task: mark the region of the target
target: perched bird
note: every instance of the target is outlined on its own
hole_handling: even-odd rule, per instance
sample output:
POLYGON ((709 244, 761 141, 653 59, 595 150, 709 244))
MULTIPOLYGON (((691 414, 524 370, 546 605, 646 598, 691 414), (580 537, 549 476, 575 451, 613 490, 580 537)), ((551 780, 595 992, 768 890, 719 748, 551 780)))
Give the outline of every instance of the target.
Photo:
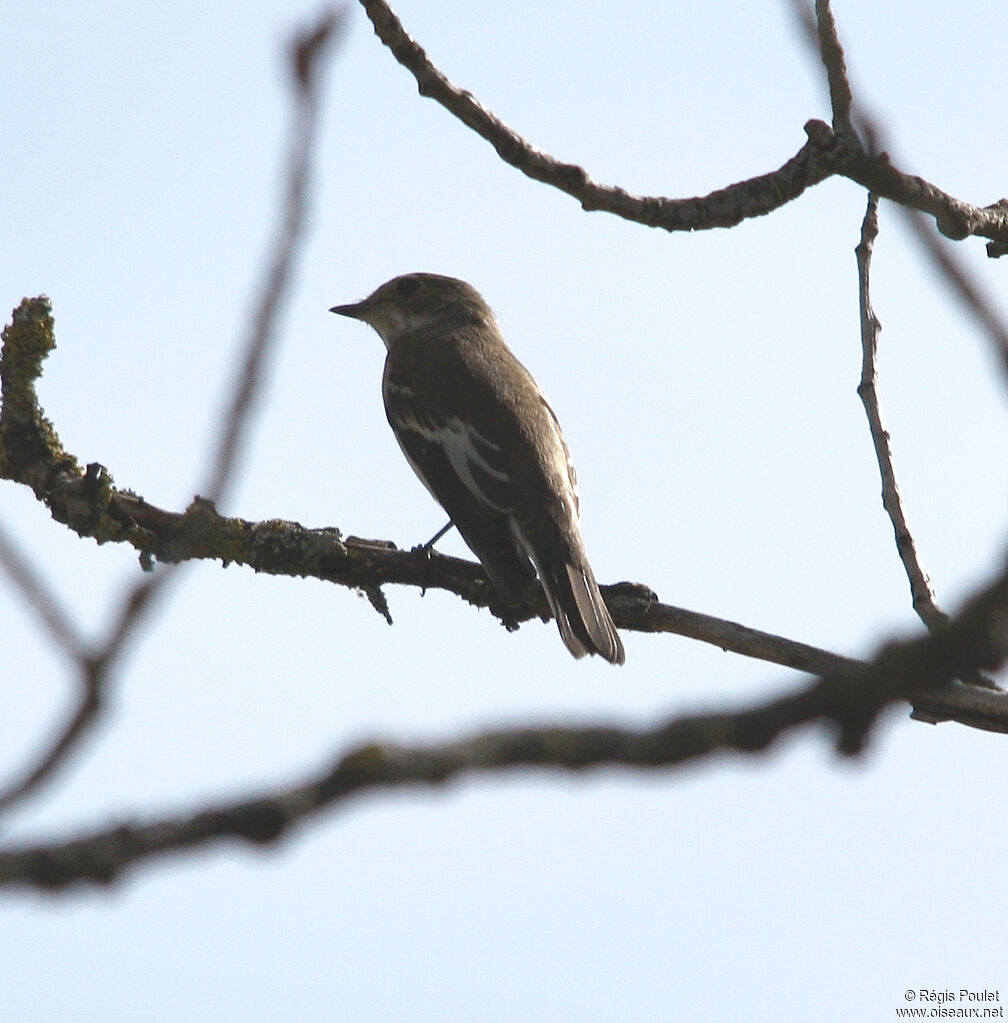
POLYGON ((383 395, 387 418, 410 465, 448 515, 504 600, 514 606, 530 600, 538 577, 564 642, 575 658, 594 653, 617 665, 625 662, 624 648, 589 565, 581 535, 578 485, 574 465, 557 419, 534 379, 505 344, 493 313, 479 293, 463 280, 427 273, 412 273, 389 280, 361 302, 334 307, 329 311, 360 320, 373 327, 388 348, 383 377, 383 395))

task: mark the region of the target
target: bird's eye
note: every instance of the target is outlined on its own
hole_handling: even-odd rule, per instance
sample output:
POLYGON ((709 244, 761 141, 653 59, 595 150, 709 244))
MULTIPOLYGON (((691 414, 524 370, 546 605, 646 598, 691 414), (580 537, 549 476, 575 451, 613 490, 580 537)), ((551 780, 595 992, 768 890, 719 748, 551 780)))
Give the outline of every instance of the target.
POLYGON ((400 280, 396 286, 397 294, 401 297, 408 297, 416 293, 421 286, 421 282, 415 277, 405 277, 400 280))

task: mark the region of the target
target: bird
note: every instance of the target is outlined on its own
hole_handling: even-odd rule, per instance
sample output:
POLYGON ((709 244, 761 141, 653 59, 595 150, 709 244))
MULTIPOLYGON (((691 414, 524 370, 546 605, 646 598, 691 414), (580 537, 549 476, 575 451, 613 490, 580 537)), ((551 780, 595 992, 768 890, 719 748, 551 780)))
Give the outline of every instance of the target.
POLYGON ((557 417, 534 378, 505 343, 494 313, 474 286, 456 278, 432 273, 410 273, 389 280, 359 302, 331 307, 331 312, 367 323, 379 334, 387 349, 382 388, 386 416, 405 457, 425 487, 449 515, 452 524, 478 559, 499 596, 511 607, 531 602, 540 584, 565 646, 576 659, 595 654, 614 664, 624 664, 626 653, 587 557, 581 531, 579 486, 573 461, 557 417))

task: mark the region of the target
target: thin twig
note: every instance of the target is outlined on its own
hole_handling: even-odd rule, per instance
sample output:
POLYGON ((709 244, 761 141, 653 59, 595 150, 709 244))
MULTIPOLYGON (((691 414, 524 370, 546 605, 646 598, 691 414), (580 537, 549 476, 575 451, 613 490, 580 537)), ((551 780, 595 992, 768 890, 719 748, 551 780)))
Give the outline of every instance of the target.
POLYGON ((25 769, 20 778, 14 779, 0 790, 0 811, 5 811, 30 795, 60 767, 98 717, 103 689, 100 677, 91 664, 85 663, 80 668, 80 681, 77 702, 53 738, 45 745, 33 764, 25 769))
POLYGON ((29 565, 0 524, 0 564, 21 592, 26 604, 33 609, 37 617, 65 656, 77 664, 86 658, 86 645, 73 624, 67 612, 60 607, 55 597, 42 582, 39 572, 29 565))
POLYGON ((276 239, 269 249, 268 263, 245 349, 244 360, 221 421, 218 443, 206 484, 199 492, 211 503, 221 503, 233 479, 253 403, 261 390, 263 371, 275 337, 278 318, 292 275, 295 255, 302 236, 308 205, 311 163, 319 107, 317 66, 328 46, 341 33, 345 11, 332 9, 324 13, 315 26, 299 34, 292 48, 291 70, 297 86, 295 115, 285 177, 286 195, 276 239))
MULTIPOLYGON (((973 232, 967 222, 972 214, 956 204, 938 200, 933 186, 921 179, 907 178, 907 187, 919 193, 914 201, 907 201, 905 196, 890 194, 889 190, 868 186, 878 195, 896 200, 926 252, 986 334, 1004 370, 1008 375, 1008 328, 989 299, 947 248, 943 246, 919 214, 918 209, 935 215, 941 234, 958 240, 973 232)), ((835 118, 850 112, 850 102, 843 99, 851 93, 843 60, 843 51, 828 0, 816 0, 817 26, 820 53, 829 79, 835 118)), ((875 148, 879 147, 880 131, 870 114, 861 113, 856 119, 856 128, 859 134, 872 140, 875 148)), ((876 158, 885 162, 880 168, 882 176, 897 175, 884 152, 876 158)), ((1008 202, 1003 200, 985 208, 1002 213, 1008 212, 1008 202)), ((794 0, 800 12, 803 8, 799 0, 794 0)))
POLYGON ((852 94, 847 75, 843 50, 840 44, 829 0, 816 0, 815 5, 817 39, 824 64, 826 68, 833 116, 833 127, 838 132, 849 132, 854 130, 851 119, 852 103, 852 94))
MULTIPOLYGON (((246 347, 246 358, 221 428, 222 438, 207 487, 211 500, 221 498, 232 479, 241 454, 241 442, 290 276, 293 260, 303 233, 309 173, 317 120, 317 68, 328 41, 337 34, 343 23, 343 11, 329 11, 311 28, 297 37, 290 58, 296 98, 295 124, 288 162, 287 196, 277 240, 271 247, 267 280, 246 347)), ((104 689, 112 670, 129 641, 157 603, 177 565, 160 565, 154 574, 127 589, 97 651, 88 654, 37 582, 33 586, 0 542, 0 556, 67 652, 71 651, 81 677, 80 699, 65 724, 26 773, 0 793, 0 809, 5 809, 31 794, 66 759, 99 717, 104 689)), ((99 512, 89 527, 94 530, 102 514, 109 514, 109 487, 99 467, 89 467, 85 478, 73 471, 77 465, 60 450, 51 427, 40 416, 31 386, 14 393, 14 381, 4 378, 5 414, 9 392, 23 405, 28 399, 35 409, 19 409, 20 425, 37 429, 39 462, 45 453, 60 464, 58 473, 46 465, 34 474, 22 472, 23 477, 42 480, 35 488, 53 508, 52 496, 63 486, 73 495, 60 510, 64 519, 79 513, 91 498, 99 512), (89 488, 80 484, 93 478, 96 482, 89 488)), ((46 318, 49 304, 40 300, 28 308, 27 316, 46 318)), ((124 519, 111 529, 117 540, 128 534, 137 540, 137 530, 122 528, 124 519)), ((33 368, 35 375, 40 372, 42 353, 33 368)), ((52 345, 35 347, 46 354, 52 345)), ((51 333, 51 314, 46 329, 51 333)))
MULTIPOLYGON (((862 343, 862 374, 858 390, 868 417, 883 486, 883 503, 893 525, 899 555, 910 583, 914 609, 931 631, 941 627, 948 618, 938 605, 930 579, 921 561, 907 521, 895 475, 889 435, 884 428, 878 396, 876 362, 878 334, 881 328, 870 301, 870 262, 878 227, 877 210, 878 196, 871 191, 857 251, 862 343)), ((856 142, 855 148, 864 152, 860 137, 868 139, 874 153, 879 151, 879 130, 867 114, 860 114, 851 122, 851 90, 835 21, 828 0, 816 0, 816 37, 820 56, 827 73, 835 123, 846 121, 856 142)), ((1008 360, 1008 336, 989 303, 985 303, 964 272, 958 270, 925 225, 920 214, 904 201, 899 204, 948 277, 953 280, 967 304, 985 327, 1001 353, 1003 361, 1008 360)), ((1000 687, 977 671, 962 680, 971 685, 1000 692, 1000 687)), ((914 706, 913 717, 932 722, 944 719, 930 707, 914 706)), ((936 211, 933 207, 928 210, 936 214, 940 228, 952 237, 962 237, 955 225, 941 222, 950 212, 936 211)), ((799 13, 806 10, 799 0, 794 0, 799 13)), ((917 184, 924 190, 933 187, 917 179, 917 184)), ((885 153, 880 153, 879 160, 889 161, 885 153)))
POLYGON ((31 792, 56 770, 96 713, 99 694, 86 646, 67 614, 44 585, 37 570, 29 566, 0 526, 0 562, 20 591, 28 606, 34 609, 38 618, 67 659, 76 666, 81 677, 76 704, 54 736, 44 747, 33 764, 26 768, 21 776, 0 788, 0 811, 7 809, 31 792))
POLYGON ((870 271, 873 248, 878 232, 878 198, 870 194, 861 232, 860 242, 855 251, 858 265, 862 353, 861 379, 857 390, 867 416, 881 479, 883 505, 892 523, 899 556, 909 580, 914 610, 929 629, 944 623, 946 615, 938 606, 931 581, 921 562, 914 538, 908 523, 895 471, 889 434, 884 425, 878 392, 877 361, 878 337, 881 327, 872 306, 870 292, 870 271))
POLYGON ((0 562, 20 591, 27 605, 32 608, 66 658, 75 666, 80 677, 77 702, 51 740, 46 743, 34 762, 23 771, 21 776, 0 787, 0 811, 6 810, 33 791, 59 767, 98 711, 100 693, 86 643, 78 633, 69 616, 58 604, 55 597, 43 584, 39 572, 25 561, 5 532, 0 526, 0 562))
MULTIPOLYGON (((327 43, 339 33, 343 18, 343 11, 331 10, 325 12, 315 26, 298 34, 291 49, 291 72, 295 87, 295 114, 285 177, 286 196, 276 240, 268 248, 268 270, 245 349, 245 357, 220 426, 220 440, 204 492, 206 501, 217 502, 225 495, 241 459, 241 448, 255 397, 260 389, 264 366, 274 338, 279 312, 291 280, 294 258, 302 238, 306 211, 312 153, 316 134, 318 108, 316 67, 325 52, 327 43)), ((112 663, 158 597, 174 566, 166 565, 128 592, 95 660, 102 670, 112 663)))

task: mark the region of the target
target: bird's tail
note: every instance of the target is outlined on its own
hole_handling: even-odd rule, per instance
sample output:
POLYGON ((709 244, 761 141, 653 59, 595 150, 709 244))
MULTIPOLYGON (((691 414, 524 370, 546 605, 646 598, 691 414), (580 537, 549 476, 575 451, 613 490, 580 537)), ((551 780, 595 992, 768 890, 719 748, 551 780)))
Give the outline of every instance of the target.
POLYGON ((537 564, 541 582, 564 643, 576 659, 588 654, 597 654, 613 664, 624 664, 625 651, 609 611, 601 594, 590 566, 586 560, 579 565, 561 558, 554 566, 537 564))

